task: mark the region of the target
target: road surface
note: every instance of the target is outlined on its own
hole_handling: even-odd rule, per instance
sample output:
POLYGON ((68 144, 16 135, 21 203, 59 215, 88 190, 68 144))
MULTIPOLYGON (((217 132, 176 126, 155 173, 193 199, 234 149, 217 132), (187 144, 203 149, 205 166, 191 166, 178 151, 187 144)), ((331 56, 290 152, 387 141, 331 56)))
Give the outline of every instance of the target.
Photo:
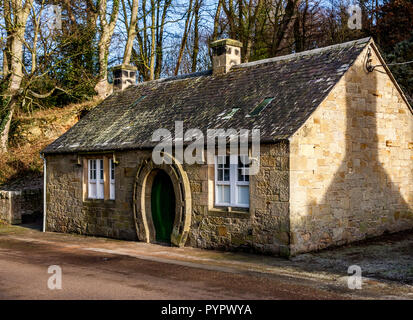
MULTIPOLYGON (((206 268, 155 261, 110 253, 89 251, 78 248, 65 247, 57 244, 30 242, 2 236, 0 240, 0 299, 336 299, 349 298, 347 296, 310 286, 304 283, 269 275, 247 272, 214 270, 211 266, 206 268), (54 264, 62 269, 62 289, 48 289, 48 281, 50 277, 56 277, 55 273, 48 274, 48 268, 54 264)), ((52 285, 58 282, 50 280, 52 285)))

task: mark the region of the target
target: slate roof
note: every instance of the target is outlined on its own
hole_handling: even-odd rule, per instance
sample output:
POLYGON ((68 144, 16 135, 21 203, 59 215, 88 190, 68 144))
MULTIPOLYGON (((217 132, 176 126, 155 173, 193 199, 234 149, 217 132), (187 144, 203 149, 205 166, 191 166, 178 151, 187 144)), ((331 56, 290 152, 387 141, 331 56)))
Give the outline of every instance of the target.
POLYGON ((251 129, 255 128, 260 129, 262 142, 272 142, 290 137, 305 122, 355 60, 369 42, 370 37, 354 41, 290 55, 241 64, 233 67, 227 74, 213 76, 211 71, 146 82, 132 86, 121 92, 115 92, 96 107, 63 135, 44 149, 43 153, 87 152, 145 148, 150 148, 158 143, 151 141, 152 133, 159 128, 164 128, 174 132, 175 121, 184 121, 184 130, 195 128, 201 129, 206 137, 206 129, 251 129), (250 112, 266 98, 274 98, 268 106, 255 116, 248 116, 250 112), (240 109, 231 116, 231 110, 240 109))

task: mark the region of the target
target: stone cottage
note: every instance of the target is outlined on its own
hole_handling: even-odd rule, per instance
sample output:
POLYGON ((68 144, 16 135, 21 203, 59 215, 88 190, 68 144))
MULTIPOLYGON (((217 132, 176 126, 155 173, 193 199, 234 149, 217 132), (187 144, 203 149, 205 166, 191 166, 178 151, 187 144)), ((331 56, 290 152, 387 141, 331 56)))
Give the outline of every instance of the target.
POLYGON ((42 151, 45 161, 45 231, 66 232, 148 242, 169 242, 174 245, 231 250, 247 250, 272 254, 293 255, 413 227, 413 119, 412 108, 387 67, 372 39, 367 38, 337 45, 249 63, 240 63, 241 45, 238 41, 224 39, 213 43, 213 70, 126 86, 135 82, 135 69, 126 66, 117 68, 115 83, 118 89, 62 136, 42 151), (184 129, 197 128, 204 132, 210 128, 260 129, 259 173, 248 176, 239 173, 242 166, 223 161, 210 164, 188 164, 175 161, 171 155, 172 164, 155 164, 151 153, 156 144, 151 137, 154 131, 162 127, 174 133, 175 121, 183 121, 184 129))

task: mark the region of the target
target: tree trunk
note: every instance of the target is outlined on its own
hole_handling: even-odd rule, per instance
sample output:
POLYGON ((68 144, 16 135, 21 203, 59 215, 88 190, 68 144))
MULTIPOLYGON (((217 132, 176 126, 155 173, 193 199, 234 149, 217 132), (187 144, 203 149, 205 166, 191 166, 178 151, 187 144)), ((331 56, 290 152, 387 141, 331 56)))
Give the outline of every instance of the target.
MULTIPOLYGON (((128 35, 127 36, 127 41, 124 53, 123 62, 123 64, 130 64, 130 63, 132 52, 133 45, 136 34, 137 19, 139 3, 139 0, 133 0, 132 3, 130 22, 128 25, 126 25, 128 35)), ((126 13, 124 0, 122 0, 122 4, 124 8, 125 16, 125 22, 127 22, 127 15, 126 13)))
POLYGON ((15 97, 12 97, 10 101, 5 107, 6 113, 5 111, 5 116, 0 123, 0 154, 3 153, 7 152, 8 148, 8 141, 11 122, 13 117, 16 105, 15 97))
POLYGON ((109 50, 110 44, 112 37, 116 24, 118 16, 119 8, 119 1, 113 1, 113 5, 109 23, 108 23, 106 18, 107 4, 106 0, 99 0, 98 14, 100 19, 100 37, 98 47, 99 55, 99 70, 98 81, 95 87, 95 90, 100 98, 104 98, 111 93, 111 87, 107 79, 108 69, 108 60, 109 50))
POLYGON ((191 21, 192 15, 192 8, 193 0, 190 0, 188 9, 187 13, 187 17, 185 23, 184 32, 183 34, 179 52, 176 65, 174 72, 174 76, 178 75, 181 62, 185 48, 189 31, 189 30, 192 20, 191 21))
POLYGON ((171 5, 172 0, 166 0, 164 4, 161 20, 160 24, 158 23, 157 27, 158 33, 156 47, 156 54, 155 75, 155 79, 159 79, 161 75, 163 60, 163 41, 164 29, 166 18, 167 13, 169 8, 171 5))
POLYGON ((18 97, 20 93, 21 85, 23 78, 23 46, 27 20, 34 0, 26 0, 24 4, 20 1, 14 1, 12 6, 9 5, 8 1, 4 1, 3 8, 4 19, 6 22, 7 31, 6 29, 8 39, 7 44, 10 46, 4 50, 9 53, 6 55, 8 70, 8 85, 4 92, 0 93, 3 95, 3 101, 9 101, 3 105, 0 113, 4 114, 4 118, 0 120, 0 153, 7 152, 7 148, 10 126, 17 104, 18 97))
POLYGON ((99 54, 98 56, 99 68, 99 72, 98 81, 95 87, 95 90, 100 98, 104 98, 110 94, 110 85, 107 80, 108 70, 107 71, 108 65, 108 51, 110 42, 108 33, 104 32, 101 36, 98 46, 98 50, 99 54))
POLYGON ((224 0, 219 0, 215 14, 214 21, 214 25, 213 32, 211 40, 213 41, 217 40, 219 28, 219 19, 221 14, 222 2, 224 0))
POLYGON ((194 13, 194 20, 195 18, 194 26, 194 35, 193 44, 192 61, 191 72, 196 72, 197 68, 198 57, 199 47, 199 21, 200 17, 199 13, 202 0, 195 0, 194 13))
POLYGON ((151 0, 151 39, 150 60, 150 80, 154 80, 155 76, 155 59, 156 51, 155 53, 156 43, 156 32, 155 28, 156 24, 156 15, 155 4, 155 0, 151 0))

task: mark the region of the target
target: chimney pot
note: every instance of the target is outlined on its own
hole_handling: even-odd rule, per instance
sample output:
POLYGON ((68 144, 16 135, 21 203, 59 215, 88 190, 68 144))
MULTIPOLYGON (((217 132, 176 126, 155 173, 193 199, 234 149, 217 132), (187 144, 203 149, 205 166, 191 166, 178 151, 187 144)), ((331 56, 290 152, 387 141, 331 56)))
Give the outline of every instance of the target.
POLYGON ((241 53, 242 43, 239 41, 231 39, 222 39, 212 42, 210 45, 212 49, 213 53, 212 58, 213 70, 213 74, 224 74, 230 71, 230 70, 233 65, 237 65, 241 63, 241 53))
POLYGON ((115 66, 113 69, 113 82, 114 90, 117 91, 121 91, 132 85, 136 84, 136 75, 137 69, 135 66, 122 64, 122 65, 115 66))

